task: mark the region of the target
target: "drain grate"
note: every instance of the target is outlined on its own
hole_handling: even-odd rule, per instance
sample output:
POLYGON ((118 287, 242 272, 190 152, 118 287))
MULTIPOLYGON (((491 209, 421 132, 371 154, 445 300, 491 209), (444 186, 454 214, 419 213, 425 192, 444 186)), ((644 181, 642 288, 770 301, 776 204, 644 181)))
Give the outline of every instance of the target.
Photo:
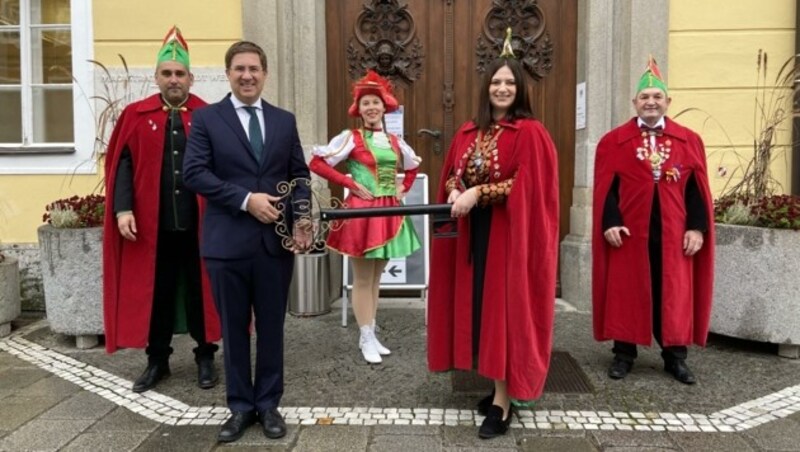
MULTIPOLYGON (((594 389, 588 378, 576 361, 567 351, 552 351, 549 372, 545 384, 544 391, 552 393, 593 393, 594 389)), ((453 391, 466 393, 483 394, 490 392, 493 387, 492 381, 477 374, 477 372, 453 372, 451 377, 453 391)))
POLYGON ((544 391, 555 393, 593 393, 594 389, 587 376, 582 370, 575 359, 568 352, 562 351, 553 351, 551 355, 551 359, 549 371, 546 381, 544 391))

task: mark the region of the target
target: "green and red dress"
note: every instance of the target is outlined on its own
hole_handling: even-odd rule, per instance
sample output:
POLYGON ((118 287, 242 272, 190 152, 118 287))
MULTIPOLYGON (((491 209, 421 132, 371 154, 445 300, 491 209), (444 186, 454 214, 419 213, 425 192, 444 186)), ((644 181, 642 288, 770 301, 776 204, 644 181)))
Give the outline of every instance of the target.
MULTIPOLYGON (((352 190, 344 202, 348 208, 391 207, 401 205, 396 196, 396 175, 404 173, 402 184, 407 192, 414 182, 421 160, 407 143, 394 135, 382 132, 357 129, 344 131, 332 139, 327 146, 315 146, 309 167, 314 172, 328 180, 352 190), (374 195, 373 200, 364 200, 353 194, 357 181, 374 195), (333 168, 341 162, 346 162, 350 178, 333 168)), ((410 220, 404 216, 356 218, 339 221, 333 225, 326 244, 330 248, 350 257, 381 259, 399 258, 408 256, 420 248, 421 244, 410 220)))

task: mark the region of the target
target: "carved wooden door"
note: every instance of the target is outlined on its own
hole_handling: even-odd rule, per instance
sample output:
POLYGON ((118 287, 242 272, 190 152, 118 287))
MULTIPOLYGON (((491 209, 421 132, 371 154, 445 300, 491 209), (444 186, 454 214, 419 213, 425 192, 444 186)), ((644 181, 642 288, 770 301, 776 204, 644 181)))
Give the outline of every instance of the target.
POLYGON ((454 133, 462 123, 472 118, 476 112, 483 67, 499 54, 506 27, 512 27, 515 52, 524 64, 530 84, 534 112, 551 133, 559 152, 559 165, 562 237, 568 232, 574 167, 577 0, 328 0, 326 9, 328 85, 328 132, 332 136, 357 123, 346 114, 352 101, 351 84, 370 67, 393 81, 397 97, 404 110, 405 139, 423 159, 421 171, 430 176, 429 199, 433 202, 444 157, 454 133))

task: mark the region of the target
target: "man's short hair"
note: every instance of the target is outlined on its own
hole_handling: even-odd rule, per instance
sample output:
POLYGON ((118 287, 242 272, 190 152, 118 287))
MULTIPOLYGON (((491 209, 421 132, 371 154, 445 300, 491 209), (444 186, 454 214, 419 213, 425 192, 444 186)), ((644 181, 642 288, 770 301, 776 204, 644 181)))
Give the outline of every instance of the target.
POLYGON ((225 65, 226 69, 230 69, 232 60, 236 54, 245 53, 254 53, 258 55, 263 69, 266 73, 267 69, 267 58, 263 49, 258 45, 249 41, 238 41, 230 46, 225 55, 225 65))

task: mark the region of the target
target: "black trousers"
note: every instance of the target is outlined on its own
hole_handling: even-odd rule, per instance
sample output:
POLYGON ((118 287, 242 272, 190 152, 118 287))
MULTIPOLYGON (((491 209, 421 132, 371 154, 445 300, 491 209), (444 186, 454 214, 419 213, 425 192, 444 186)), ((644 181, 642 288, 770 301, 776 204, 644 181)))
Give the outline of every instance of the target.
POLYGON ((177 298, 180 282, 183 281, 186 289, 186 315, 189 332, 198 345, 194 350, 196 360, 211 359, 218 346, 206 342, 203 309, 200 261, 197 231, 160 231, 158 236, 154 293, 147 350, 149 363, 165 363, 174 350, 170 347, 178 307, 177 298))
POLYGON ((473 266, 472 311, 472 334, 473 366, 477 367, 479 351, 481 324, 482 303, 490 230, 492 215, 491 207, 483 208, 476 205, 470 212, 470 256, 473 266))
MULTIPOLYGON (((651 239, 648 243, 652 291, 652 326, 654 338, 662 349, 661 355, 665 363, 668 363, 678 359, 686 360, 688 353, 687 346, 677 346, 663 347, 662 342, 662 316, 661 312, 662 302, 662 252, 661 241, 651 239)), ((614 341, 614 345, 612 350, 618 358, 631 363, 638 356, 636 344, 620 341, 614 341)))

